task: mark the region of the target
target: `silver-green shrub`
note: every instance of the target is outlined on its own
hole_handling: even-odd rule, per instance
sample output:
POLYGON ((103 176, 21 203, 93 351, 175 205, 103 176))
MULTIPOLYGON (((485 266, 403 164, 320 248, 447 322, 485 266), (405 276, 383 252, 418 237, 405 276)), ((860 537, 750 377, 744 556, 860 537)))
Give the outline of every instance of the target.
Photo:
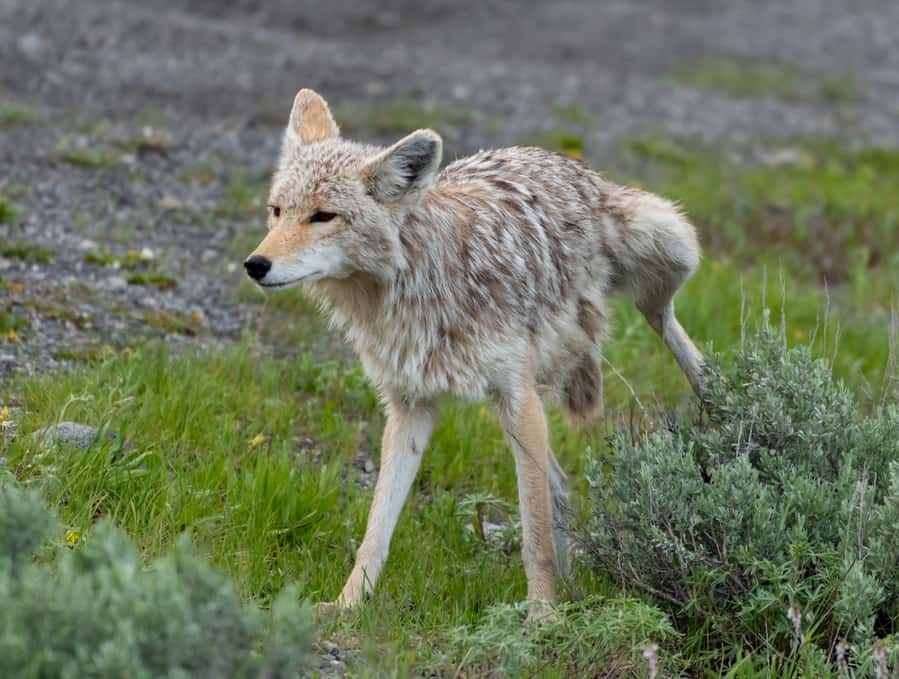
POLYGON ((696 420, 637 438, 620 433, 612 438, 612 455, 595 460, 589 473, 594 502, 582 544, 589 563, 624 584, 645 591, 669 606, 684 631, 694 631, 705 647, 749 648, 791 656, 799 646, 817 645, 828 656, 841 637, 861 646, 893 633, 899 611, 899 409, 893 402, 864 417, 851 393, 833 379, 828 362, 815 358, 808 347, 786 348, 782 335, 766 327, 749 340, 729 368, 716 356, 707 365, 703 407, 696 420), (798 614, 798 628, 788 616, 791 605, 798 614))
POLYGON ((528 607, 526 601, 517 605, 501 604, 490 607, 476 627, 463 626, 449 631, 448 639, 454 651, 450 674, 454 676, 464 671, 467 676, 490 678, 549 676, 584 677, 647 677, 647 647, 656 664, 667 671, 676 672, 681 660, 671 651, 679 637, 664 612, 637 599, 591 596, 576 602, 563 603, 555 609, 555 620, 551 623, 524 623, 528 607), (463 658, 457 665, 456 657, 463 658))
POLYGON ((22 678, 107 678, 290 677, 300 676, 311 641, 311 619, 308 611, 299 605, 296 591, 288 587, 273 603, 270 613, 242 606, 231 582, 191 554, 186 538, 181 540, 171 554, 145 566, 134 544, 107 520, 100 521, 87 539, 72 549, 57 543, 58 555, 51 550, 33 558, 58 523, 36 495, 22 491, 11 480, 0 477, 0 634, 0 676, 22 678))

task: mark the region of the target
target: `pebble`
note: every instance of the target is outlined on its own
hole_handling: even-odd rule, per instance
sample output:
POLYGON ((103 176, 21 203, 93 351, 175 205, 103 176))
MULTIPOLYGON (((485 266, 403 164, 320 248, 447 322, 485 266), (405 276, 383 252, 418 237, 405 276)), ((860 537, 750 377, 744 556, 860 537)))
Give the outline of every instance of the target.
POLYGON ((18 40, 18 49, 27 57, 33 59, 39 57, 45 46, 45 41, 36 33, 32 32, 24 35, 18 40))
POLYGON ((117 290, 122 289, 127 287, 127 282, 125 278, 121 276, 111 276, 106 280, 106 284, 109 290, 117 290))
MULTIPOLYGON (((97 428, 74 422, 65 421, 58 424, 39 429, 31 434, 31 440, 43 445, 52 444, 63 444, 72 445, 80 449, 85 450, 91 447, 97 438, 98 432, 97 428)), ((112 434, 106 434, 110 440, 117 438, 112 434)))
POLYGON ((322 640, 319 644, 323 650, 332 655, 338 658, 340 651, 338 645, 331 641, 327 640, 322 640))

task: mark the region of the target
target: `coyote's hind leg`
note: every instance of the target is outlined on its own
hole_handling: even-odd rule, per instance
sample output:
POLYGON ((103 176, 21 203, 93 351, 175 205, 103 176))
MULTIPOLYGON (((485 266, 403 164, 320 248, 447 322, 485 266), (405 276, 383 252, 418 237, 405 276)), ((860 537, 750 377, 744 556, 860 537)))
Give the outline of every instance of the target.
POLYGON ((637 304, 649 323, 659 335, 664 343, 672 353, 688 380, 697 396, 701 397, 703 357, 677 319, 674 312, 673 299, 669 298, 663 305, 656 306, 637 304))

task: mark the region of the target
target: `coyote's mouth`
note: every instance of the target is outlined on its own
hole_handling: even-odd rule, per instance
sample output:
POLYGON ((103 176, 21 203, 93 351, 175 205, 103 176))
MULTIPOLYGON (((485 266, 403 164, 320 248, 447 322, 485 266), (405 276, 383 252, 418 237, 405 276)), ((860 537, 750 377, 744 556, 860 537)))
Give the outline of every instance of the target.
POLYGON ((306 279, 321 273, 320 269, 295 279, 289 281, 276 283, 269 283, 259 282, 257 283, 260 287, 270 289, 277 289, 291 286, 301 282, 306 279))

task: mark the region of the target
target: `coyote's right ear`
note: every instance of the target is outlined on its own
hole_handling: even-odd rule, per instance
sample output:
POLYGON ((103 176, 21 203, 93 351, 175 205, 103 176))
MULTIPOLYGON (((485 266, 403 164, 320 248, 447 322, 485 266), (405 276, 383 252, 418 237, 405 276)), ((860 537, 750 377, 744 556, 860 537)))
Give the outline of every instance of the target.
POLYGON ((442 139, 435 131, 424 129, 412 133, 370 160, 363 168, 363 178, 371 195, 377 200, 384 203, 414 202, 431 185, 439 168, 442 156, 442 139))
POLYGON ((338 127, 324 99, 311 89, 301 89, 296 96, 290 116, 288 131, 294 133, 302 144, 310 144, 337 137, 339 133, 338 127))

